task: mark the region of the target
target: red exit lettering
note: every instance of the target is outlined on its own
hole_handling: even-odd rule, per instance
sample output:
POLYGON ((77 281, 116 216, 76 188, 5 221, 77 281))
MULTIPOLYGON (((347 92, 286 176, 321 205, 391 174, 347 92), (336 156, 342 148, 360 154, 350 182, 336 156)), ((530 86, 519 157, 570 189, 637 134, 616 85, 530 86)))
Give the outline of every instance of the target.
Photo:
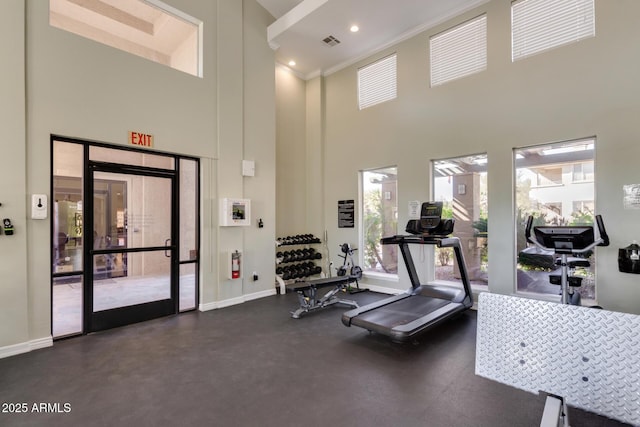
POLYGON ((129 143, 132 145, 148 147, 153 147, 153 135, 142 133, 137 132, 129 131, 129 143))

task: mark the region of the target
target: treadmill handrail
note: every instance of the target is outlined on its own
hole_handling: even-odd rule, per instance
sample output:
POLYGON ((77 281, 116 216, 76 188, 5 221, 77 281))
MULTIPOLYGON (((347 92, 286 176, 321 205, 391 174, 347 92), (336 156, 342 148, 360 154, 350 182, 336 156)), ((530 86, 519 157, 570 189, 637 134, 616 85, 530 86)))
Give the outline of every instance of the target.
POLYGON ((385 245, 392 244, 398 244, 404 259, 412 286, 414 290, 421 286, 420 280, 414 265, 412 256, 408 244, 424 244, 435 245, 439 247, 453 247, 465 294, 465 301, 470 307, 473 303, 472 289, 470 284, 463 253, 459 238, 454 236, 434 236, 426 234, 421 235, 397 235, 385 237, 381 239, 381 244, 385 245))
POLYGON ((433 244, 442 247, 454 247, 459 240, 457 237, 440 236, 436 236, 424 234, 425 235, 395 235, 381 238, 381 244, 385 245, 405 243, 416 244, 433 244))

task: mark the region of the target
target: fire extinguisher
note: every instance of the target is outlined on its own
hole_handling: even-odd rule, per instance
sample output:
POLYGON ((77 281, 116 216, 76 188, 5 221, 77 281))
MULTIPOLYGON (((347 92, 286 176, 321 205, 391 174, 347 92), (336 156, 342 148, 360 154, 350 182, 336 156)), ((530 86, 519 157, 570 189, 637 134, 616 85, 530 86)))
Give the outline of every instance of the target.
POLYGON ((232 272, 231 278, 236 279, 240 278, 240 270, 241 254, 236 250, 232 255, 232 268, 231 272, 232 272))

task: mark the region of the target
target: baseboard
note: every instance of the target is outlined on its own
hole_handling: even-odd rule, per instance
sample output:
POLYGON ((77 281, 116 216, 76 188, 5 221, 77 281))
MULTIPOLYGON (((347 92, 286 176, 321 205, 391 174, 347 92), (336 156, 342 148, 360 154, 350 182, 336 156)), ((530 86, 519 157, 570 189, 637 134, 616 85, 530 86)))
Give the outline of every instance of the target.
POLYGON ((374 292, 382 293, 386 294, 395 295, 403 293, 404 293, 408 290, 402 290, 394 288, 386 287, 377 285, 373 285, 360 283, 361 288, 364 288, 374 292))
POLYGON ((39 349, 53 346, 53 339, 50 335, 49 337, 46 337, 30 341, 29 344, 31 350, 35 350, 39 349))
POLYGON ((215 302, 215 309, 218 309, 236 305, 241 304, 245 302, 244 296, 240 296, 242 297, 238 297, 219 301, 215 302))
POLYGON ((258 292, 244 296, 245 301, 248 301, 262 298, 272 296, 277 294, 277 292, 275 288, 271 288, 271 289, 263 291, 258 292))
POLYGON ((0 359, 20 354, 47 347, 51 347, 53 345, 53 341, 52 337, 46 337, 29 341, 29 342, 22 343, 1 347, 0 348, 0 359))
POLYGON ((249 301, 258 299, 270 296, 276 295, 276 291, 274 287, 273 289, 271 289, 254 293, 245 295, 238 297, 199 305, 199 311, 206 311, 223 308, 244 303, 249 301))

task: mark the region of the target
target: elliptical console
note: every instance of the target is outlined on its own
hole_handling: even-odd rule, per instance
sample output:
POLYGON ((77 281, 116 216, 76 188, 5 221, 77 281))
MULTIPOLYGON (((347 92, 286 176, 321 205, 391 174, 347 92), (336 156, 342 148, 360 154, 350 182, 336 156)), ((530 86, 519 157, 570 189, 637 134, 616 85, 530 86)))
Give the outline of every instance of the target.
MULTIPOLYGON (((596 215, 595 220, 600 237, 595 239, 594 227, 590 225, 582 226, 539 226, 533 227, 535 238, 531 233, 533 221, 533 216, 529 216, 526 225, 525 234, 527 241, 544 250, 551 251, 560 256, 561 275, 559 284, 561 285, 561 303, 566 304, 580 305, 580 298, 578 293, 573 293, 569 286, 579 286, 580 280, 569 275, 569 264, 568 255, 574 255, 578 256, 593 249, 597 246, 609 246, 609 239, 601 215, 596 215)), ((589 261, 584 260, 587 266, 589 261)))

